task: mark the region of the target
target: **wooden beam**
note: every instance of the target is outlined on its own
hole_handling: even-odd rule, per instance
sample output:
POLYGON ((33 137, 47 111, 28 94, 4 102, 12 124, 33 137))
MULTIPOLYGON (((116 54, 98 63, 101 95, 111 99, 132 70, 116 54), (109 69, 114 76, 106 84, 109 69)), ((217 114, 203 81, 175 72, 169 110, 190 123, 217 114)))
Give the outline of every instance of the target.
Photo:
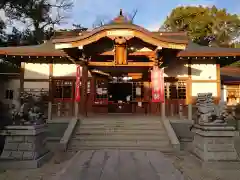
POLYGON ((113 62, 89 62, 88 65, 91 66, 127 66, 142 67, 150 67, 154 66, 154 62, 129 62, 125 65, 115 65, 115 63, 113 62))
MULTIPOLYGON (((155 56, 155 51, 138 51, 136 52, 128 53, 128 56, 155 56)), ((99 55, 114 55, 114 51, 106 51, 108 52, 104 52, 99 55)))

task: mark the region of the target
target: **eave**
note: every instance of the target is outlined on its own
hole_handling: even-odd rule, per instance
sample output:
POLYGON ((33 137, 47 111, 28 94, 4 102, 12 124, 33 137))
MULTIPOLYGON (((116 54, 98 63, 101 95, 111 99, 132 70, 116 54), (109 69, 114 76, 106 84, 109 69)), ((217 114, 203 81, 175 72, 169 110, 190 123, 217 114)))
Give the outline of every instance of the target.
POLYGON ((80 32, 79 35, 80 36, 65 38, 59 38, 53 39, 53 43, 66 43, 79 41, 83 40, 88 39, 93 36, 100 33, 101 32, 103 32, 111 30, 126 30, 140 32, 144 34, 149 37, 151 37, 157 40, 170 43, 183 44, 188 44, 188 40, 183 40, 167 38, 163 36, 160 35, 160 32, 159 34, 153 33, 144 28, 134 24, 111 24, 96 28, 91 31, 86 32, 81 34, 80 32))

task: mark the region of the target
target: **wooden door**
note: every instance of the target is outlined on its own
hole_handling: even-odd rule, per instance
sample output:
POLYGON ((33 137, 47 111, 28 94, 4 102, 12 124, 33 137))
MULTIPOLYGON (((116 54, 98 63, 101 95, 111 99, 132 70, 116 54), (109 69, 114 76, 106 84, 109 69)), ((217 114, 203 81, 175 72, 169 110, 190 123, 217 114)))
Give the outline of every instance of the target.
MULTIPOLYGON (((174 82, 165 82, 165 93, 166 115, 169 116, 174 116, 179 114, 179 108, 180 104, 182 104, 184 108, 186 103, 186 81, 176 81, 174 82)), ((187 112, 186 108, 185 108, 184 109, 184 114, 188 113, 187 112)))
POLYGON ((54 96, 53 105, 54 109, 53 114, 58 117, 66 117, 73 116, 74 114, 74 101, 75 83, 75 79, 66 80, 60 79, 55 79, 53 82, 53 98, 54 96))

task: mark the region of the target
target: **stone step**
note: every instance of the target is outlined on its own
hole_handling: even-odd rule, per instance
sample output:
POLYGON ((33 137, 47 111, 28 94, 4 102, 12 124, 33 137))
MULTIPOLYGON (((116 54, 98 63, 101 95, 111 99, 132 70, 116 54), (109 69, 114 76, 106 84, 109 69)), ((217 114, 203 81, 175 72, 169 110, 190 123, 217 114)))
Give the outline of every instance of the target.
POLYGON ((148 135, 134 135, 136 134, 129 136, 130 135, 114 134, 112 135, 85 135, 73 137, 72 140, 87 140, 92 141, 103 140, 107 141, 112 140, 118 141, 127 140, 142 140, 147 141, 145 140, 152 141, 164 141, 164 140, 168 141, 170 139, 166 136, 162 136, 148 135))
POLYGON ((147 147, 140 146, 136 146, 132 147, 134 146, 129 147, 125 146, 124 147, 108 146, 81 146, 83 147, 74 148, 70 148, 69 147, 68 152, 76 152, 80 150, 102 150, 100 149, 109 150, 115 149, 118 150, 143 150, 156 151, 160 151, 166 153, 172 153, 174 151, 172 147, 171 146, 165 147, 155 147, 145 146, 147 147))
POLYGON ((137 121, 139 120, 125 120, 127 121, 119 120, 120 121, 116 120, 105 120, 107 121, 99 120, 83 120, 82 122, 81 120, 81 125, 97 125, 108 124, 108 125, 115 124, 128 124, 143 125, 147 125, 151 124, 160 125, 162 126, 162 122, 161 121, 149 120, 150 121, 146 120, 142 121, 143 120, 137 121))
POLYGON ((105 130, 107 129, 102 129, 98 128, 100 129, 82 129, 76 130, 73 136, 74 138, 74 136, 91 135, 115 135, 113 134, 120 135, 145 135, 143 136, 152 135, 163 136, 167 136, 166 131, 164 130, 143 130, 145 129, 140 130, 124 129, 125 130, 119 129, 115 130, 113 129, 105 130))
POLYGON ((162 147, 169 146, 170 144, 170 142, 168 140, 164 141, 150 141, 138 140, 140 141, 132 140, 125 140, 117 141, 111 140, 107 141, 103 140, 90 141, 76 140, 72 140, 70 144, 71 147, 75 147, 92 146, 102 146, 119 147, 126 147, 124 146, 131 147, 136 147, 134 146, 140 147, 145 146, 158 147, 162 147))
POLYGON ((160 129, 160 130, 165 128, 161 125, 151 124, 96 124, 92 125, 88 124, 82 124, 77 127, 78 129, 81 128, 81 129, 90 128, 94 129, 97 128, 116 128, 121 129, 121 128, 125 129, 123 128, 132 129, 160 129))
POLYGON ((78 127, 74 130, 77 132, 86 131, 92 132, 90 131, 98 131, 96 130, 105 132, 118 131, 141 131, 145 132, 150 131, 161 131, 165 132, 165 129, 161 128, 163 129, 157 127, 153 128, 155 127, 134 127, 136 128, 132 127, 78 127))
POLYGON ((117 118, 105 119, 100 118, 96 119, 87 119, 80 121, 76 128, 68 146, 68 151, 74 150, 78 151, 79 150, 112 149, 121 149, 132 150, 130 149, 139 150, 155 150, 166 151, 168 152, 173 150, 166 131, 161 121, 158 117, 154 119, 144 119, 134 117, 125 119, 116 117, 117 118))

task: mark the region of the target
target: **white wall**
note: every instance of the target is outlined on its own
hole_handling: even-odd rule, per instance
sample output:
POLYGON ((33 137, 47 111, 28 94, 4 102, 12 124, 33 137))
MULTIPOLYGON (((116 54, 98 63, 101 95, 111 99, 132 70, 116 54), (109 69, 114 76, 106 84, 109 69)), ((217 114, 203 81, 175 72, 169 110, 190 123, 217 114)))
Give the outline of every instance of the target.
POLYGON ((53 67, 53 76, 57 76, 55 77, 62 76, 76 76, 76 65, 74 64, 54 64, 53 67))
POLYGON ((195 80, 217 80, 217 68, 216 64, 192 64, 192 79, 195 80))
POLYGON ((217 83, 213 82, 199 83, 201 82, 192 82, 192 96, 197 96, 198 93, 212 93, 212 95, 216 97, 217 95, 217 83))
MULTIPOLYGON (((199 59, 197 60, 193 60, 192 63, 191 67, 192 75, 192 80, 217 80, 217 66, 215 62, 215 60, 207 60, 199 59)), ((218 93, 217 86, 217 82, 193 82, 192 85, 192 96, 197 96, 197 93, 212 93, 214 97, 216 97, 218 96, 217 91, 218 93)))
MULTIPOLYGON (((214 60, 207 60, 200 59, 196 60, 192 60, 191 68, 192 76, 192 80, 217 80, 217 65, 216 65, 214 60)), ((180 61, 174 60, 170 62, 169 66, 164 69, 164 76, 167 77, 188 77, 188 65, 186 62, 179 60, 180 61)), ((214 95, 212 96, 217 96, 217 83, 215 82, 193 82, 192 85, 192 96, 197 96, 197 93, 205 93, 210 92, 214 95)))
POLYGON ((25 63, 25 67, 24 76, 25 79, 48 79, 49 77, 49 66, 48 64, 32 63, 25 63))

